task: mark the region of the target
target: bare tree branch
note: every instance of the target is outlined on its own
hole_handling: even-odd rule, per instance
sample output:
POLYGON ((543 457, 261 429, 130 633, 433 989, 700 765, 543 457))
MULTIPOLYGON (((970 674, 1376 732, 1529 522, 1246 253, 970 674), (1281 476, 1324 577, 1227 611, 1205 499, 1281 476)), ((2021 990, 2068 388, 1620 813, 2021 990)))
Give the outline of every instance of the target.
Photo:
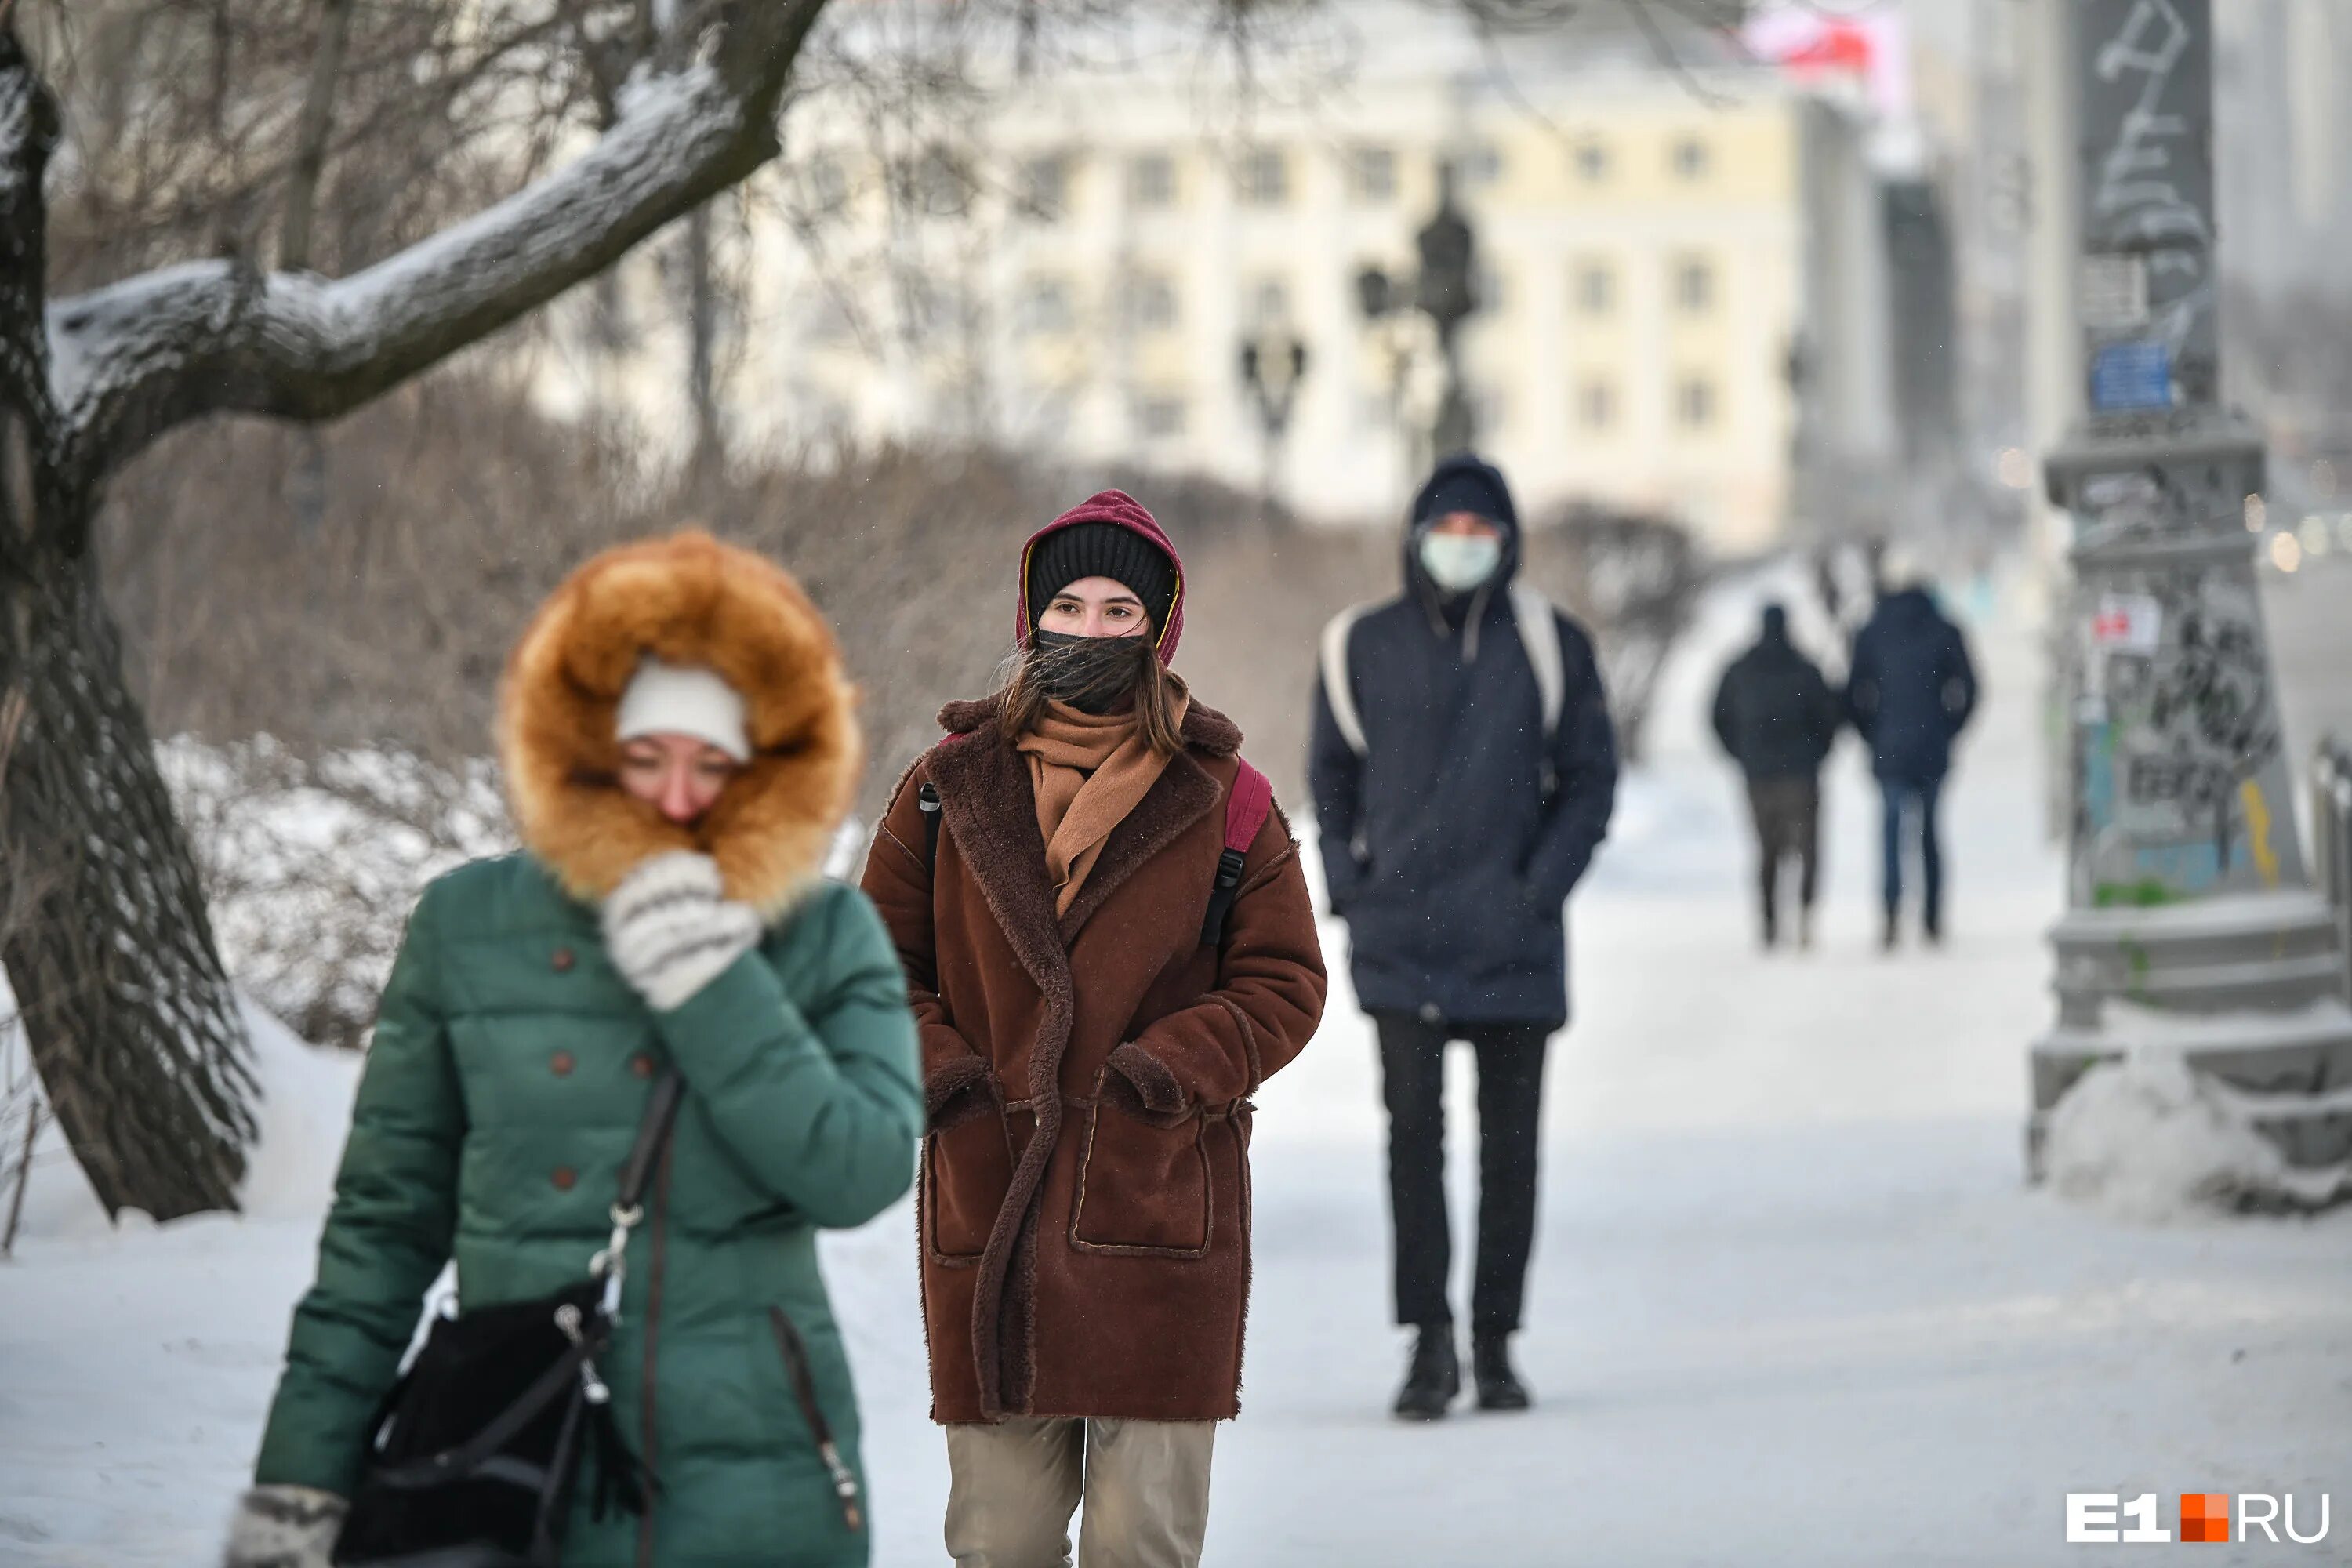
POLYGON ((609 266, 639 242, 775 155, 774 111, 792 64, 824 0, 772 0, 733 7, 701 61, 643 80, 625 97, 614 126, 578 160, 484 212, 343 280, 285 272, 263 275, 236 258, 173 266, 50 305, 51 394, 69 437, 74 467, 88 476, 107 473, 173 426, 211 414, 239 411, 315 422, 342 414, 498 330, 609 266))
POLYGON ((308 270, 310 265, 311 228, 318 186, 322 176, 331 128, 335 90, 349 35, 352 0, 324 0, 320 37, 299 121, 280 241, 279 266, 289 271, 308 270))

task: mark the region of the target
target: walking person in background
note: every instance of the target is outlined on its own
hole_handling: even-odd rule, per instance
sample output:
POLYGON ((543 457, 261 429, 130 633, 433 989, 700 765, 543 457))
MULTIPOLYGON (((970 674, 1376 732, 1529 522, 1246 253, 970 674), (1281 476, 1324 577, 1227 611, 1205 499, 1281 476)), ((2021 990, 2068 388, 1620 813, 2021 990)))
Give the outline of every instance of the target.
POLYGON ((1939 943, 1943 933, 1943 866, 1937 816, 1942 785, 1950 767, 1952 744, 1975 710, 1979 689, 1963 634, 1937 608, 1924 575, 1905 552, 1889 549, 1882 564, 1882 592, 1871 618, 1855 637, 1846 694, 1849 717, 1870 750, 1884 799, 1884 946, 1890 951, 1898 943, 1906 817, 1916 817, 1920 838, 1921 926, 1928 943, 1939 943))
POLYGON ((1819 668, 1790 639, 1785 607, 1773 604, 1764 606, 1759 640, 1727 668, 1715 695, 1711 721, 1717 738, 1745 774, 1759 848, 1761 940, 1768 950, 1779 942, 1780 884, 1788 860, 1797 860, 1800 884, 1799 945, 1809 950, 1812 944, 1819 856, 1820 772, 1845 717, 1840 699, 1819 668))
POLYGON ((944 1532, 950 1557, 970 1568, 1048 1568, 1069 1562, 1069 1521, 1083 1501, 1081 1568, 1191 1568, 1204 1542, 1214 1423, 1236 1415, 1251 1257, 1248 1157, 1253 1093, 1304 1047, 1320 1018, 1327 980, 1298 850, 1231 721, 1195 700, 1171 669, 1186 607, 1181 563, 1151 514, 1123 492, 1107 491, 1066 513, 1031 538, 1016 575, 1016 661, 1002 691, 941 711, 949 736, 911 767, 877 831, 864 879, 897 942, 919 1018, 930 1125, 920 1186, 919 1264, 936 1421, 944 1424, 951 1481, 944 1532))
POLYGON ((1514 579, 1520 560, 1520 526, 1502 474, 1474 456, 1442 461, 1412 503, 1404 550, 1404 592, 1397 599, 1345 612, 1325 631, 1309 763, 1332 910, 1349 922, 1354 986, 1379 1033, 1388 1115, 1396 1321, 1417 1331, 1410 1368, 1394 1410, 1411 1420, 1442 1417, 1460 1391, 1461 1374, 1448 1285, 1451 1248, 1444 1174, 1443 1054, 1450 1040, 1466 1040, 1477 1053, 1481 1172, 1477 1254, 1471 1307, 1473 1372, 1482 1409, 1525 1409, 1530 1397, 1510 1360, 1535 1232, 1542 1077, 1549 1040, 1569 1018, 1564 904, 1605 835, 1616 777, 1613 734, 1591 642, 1580 626, 1514 579))
MULTIPOLYGON (((599 1278, 618 1285, 618 1330, 593 1362, 592 1477, 496 1475, 429 1489, 353 1531, 403 1536, 427 1506, 473 1522, 541 1491, 566 1568, 728 1568, 746 1563, 855 1566, 869 1561, 856 1397, 817 1261, 816 1229, 862 1225, 908 1190, 922 1123, 914 1026, 889 939, 866 898, 820 875, 862 766, 853 701, 829 629, 791 577, 757 555, 690 532, 611 551, 582 566, 542 607, 511 656, 501 697, 498 742, 522 853, 469 864, 424 892, 386 984, 311 1288, 299 1303, 255 1472, 233 1525, 229 1568, 326 1568, 353 1496, 429 1286, 453 1258, 463 1322, 599 1278), (642 1238, 617 1274, 603 1263, 626 1234, 615 1190, 643 1180, 642 1238), (655 1101, 680 1107, 665 1141, 639 1133, 655 1101), (642 1463, 653 1484, 621 1484, 642 1463)), ((375 1541, 361 1560, 400 1556, 375 1541)))

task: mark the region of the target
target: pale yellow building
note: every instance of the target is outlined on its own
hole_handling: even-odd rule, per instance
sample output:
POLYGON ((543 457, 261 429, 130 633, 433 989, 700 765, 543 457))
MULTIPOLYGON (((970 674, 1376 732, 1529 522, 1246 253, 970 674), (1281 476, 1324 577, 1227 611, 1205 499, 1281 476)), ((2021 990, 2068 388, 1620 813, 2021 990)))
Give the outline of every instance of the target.
MULTIPOLYGON (((838 433, 870 438, 948 435, 1044 448, 1086 462, 1212 472, 1252 487, 1267 472, 1261 415, 1239 367, 1244 342, 1299 340, 1310 355, 1272 483, 1286 501, 1318 519, 1391 521, 1410 490, 1439 381, 1424 322, 1365 320, 1356 279, 1368 266, 1409 275, 1442 159, 1460 169, 1460 202, 1479 234, 1485 309, 1463 337, 1483 448, 1505 466, 1530 512, 1583 497, 1669 510, 1727 552, 1766 545, 1790 526, 1797 451, 1828 472, 1882 460, 1892 445, 1876 195, 1852 114, 1760 68, 1710 68, 1687 80, 1639 55, 1570 65, 1420 47, 1378 50, 1299 101, 1208 86, 1182 61, 1010 82, 976 121, 952 127, 884 126, 818 94, 788 121, 785 211, 751 221, 744 322, 724 389, 738 445, 838 433)), ((550 377, 553 396, 617 398, 673 429, 681 400, 672 346, 651 342, 618 367, 572 355, 550 377)))

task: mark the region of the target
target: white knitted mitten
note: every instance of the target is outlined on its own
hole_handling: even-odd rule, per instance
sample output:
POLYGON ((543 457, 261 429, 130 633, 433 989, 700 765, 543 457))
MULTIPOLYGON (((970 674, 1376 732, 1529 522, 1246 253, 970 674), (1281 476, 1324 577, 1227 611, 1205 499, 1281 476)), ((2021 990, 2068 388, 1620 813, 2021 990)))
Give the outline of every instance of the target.
POLYGON ((289 1485, 268 1485, 252 1488, 240 1497, 224 1554, 224 1568, 330 1568, 331 1553, 349 1506, 343 1499, 318 1489, 289 1485))
POLYGON ((758 942, 762 927, 751 906, 725 900, 719 868, 709 856, 682 849, 651 857, 630 871, 603 904, 603 925, 608 954, 620 973, 656 1011, 666 1012, 681 1005, 758 942))

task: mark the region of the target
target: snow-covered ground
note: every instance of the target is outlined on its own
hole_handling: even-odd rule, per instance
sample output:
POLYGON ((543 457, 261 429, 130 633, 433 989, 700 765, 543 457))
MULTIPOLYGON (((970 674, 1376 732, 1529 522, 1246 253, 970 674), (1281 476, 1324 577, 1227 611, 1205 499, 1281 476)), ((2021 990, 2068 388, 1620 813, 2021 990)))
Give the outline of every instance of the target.
MULTIPOLYGON (((2319 1492, 2337 1493, 2328 1544, 2242 1548, 2243 1561, 2345 1562, 2352 1469, 2352 1218, 2123 1223, 2021 1186, 2026 1042, 2050 1020, 2042 931, 2058 909, 2059 867, 2039 835, 2034 644, 2001 595, 1986 596, 1976 635, 1990 699, 1949 798, 1953 940, 1939 954, 1875 951, 1875 801, 1849 742, 1832 781, 1826 920, 1819 952, 1766 959, 1752 943, 1743 806, 1700 721, 1716 668, 1749 632, 1754 584, 1719 594, 1669 680, 1650 766, 1626 782, 1614 838, 1575 908, 1578 1020, 1551 1059, 1545 1202, 1523 1356, 1537 1410, 1408 1429, 1384 1416, 1402 1348, 1386 1316, 1386 1229, 1373 1049, 1341 984, 1316 1045, 1265 1092, 1256 1131, 1256 1276, 1244 1418, 1221 1433, 1208 1562, 1225 1564, 2011 1564, 2134 1559, 2154 1549, 2063 1545, 2067 1491, 2158 1492, 2168 1525, 2179 1491, 2294 1492, 2303 1530, 2319 1492)), ((279 1041, 270 1047, 284 1114, 306 1130, 279 1159, 264 1217, 93 1234, 62 1170, 44 1166, 19 1263, 0 1272, 0 1563, 205 1563, 257 1436, 291 1300, 306 1281, 320 1191, 317 1147, 350 1080, 279 1041)), ((828 1267, 861 1377, 880 1564, 936 1563, 946 1470, 926 1409, 908 1210, 827 1242, 828 1267)), ((1475 1183, 1465 1093, 1456 1092, 1456 1196, 1465 1219, 1475 1183)))

